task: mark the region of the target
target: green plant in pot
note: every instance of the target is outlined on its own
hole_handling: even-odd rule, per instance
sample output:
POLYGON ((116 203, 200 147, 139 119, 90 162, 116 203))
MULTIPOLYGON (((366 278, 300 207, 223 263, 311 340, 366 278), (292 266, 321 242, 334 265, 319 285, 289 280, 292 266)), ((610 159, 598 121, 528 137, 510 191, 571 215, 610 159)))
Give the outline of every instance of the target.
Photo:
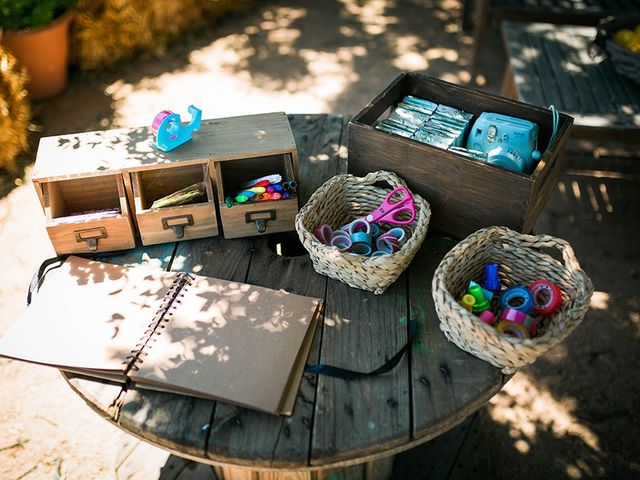
POLYGON ((43 99, 60 93, 66 87, 69 43, 68 32, 76 0, 0 0, 0 28, 2 28, 2 45, 14 55, 18 61, 26 67, 30 78, 27 87, 31 99, 43 99))

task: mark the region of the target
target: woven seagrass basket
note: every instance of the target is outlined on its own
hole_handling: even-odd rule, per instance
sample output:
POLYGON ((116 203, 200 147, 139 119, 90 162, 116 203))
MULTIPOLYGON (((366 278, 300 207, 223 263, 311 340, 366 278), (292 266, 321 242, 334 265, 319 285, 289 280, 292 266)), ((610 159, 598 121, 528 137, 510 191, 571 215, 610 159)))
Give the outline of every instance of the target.
POLYGON ((613 35, 619 30, 626 28, 635 29, 640 23, 640 13, 635 15, 617 16, 610 16, 600 20, 597 27, 597 33, 594 43, 600 47, 609 57, 614 69, 620 74, 640 84, 640 54, 631 51, 619 45, 612 40, 613 35))
POLYGON ((489 227, 473 233, 447 253, 435 271, 432 286, 432 294, 440 321, 440 328, 448 339, 464 350, 502 369, 504 374, 512 374, 519 368, 533 362, 541 355, 563 340, 579 325, 587 311, 593 290, 592 282, 581 268, 570 245, 566 241, 546 235, 524 235, 504 227, 489 227), (491 262, 499 264, 501 283, 507 286, 519 284, 528 285, 540 278, 546 279, 556 284, 564 294, 561 309, 554 314, 541 317, 537 336, 528 340, 499 334, 495 328, 482 322, 458 303, 466 289, 470 280, 481 281, 484 273, 484 265, 491 262), (549 250, 559 252, 562 257, 562 262, 547 253, 549 250))
POLYGON ((409 264, 420 247, 425 237, 431 213, 429 203, 418 195, 413 194, 416 213, 416 217, 413 223, 404 227, 407 235, 405 241, 399 250, 392 254, 374 257, 368 257, 339 252, 336 247, 323 244, 313 234, 314 227, 325 223, 335 229, 357 218, 363 217, 375 210, 385 199, 392 189, 407 185, 392 172, 377 171, 360 178, 349 174, 334 176, 318 189, 296 216, 295 226, 302 243, 309 253, 316 272, 341 281, 351 286, 381 294, 395 281, 409 264), (375 185, 381 182, 386 182, 392 187, 387 189, 375 185))

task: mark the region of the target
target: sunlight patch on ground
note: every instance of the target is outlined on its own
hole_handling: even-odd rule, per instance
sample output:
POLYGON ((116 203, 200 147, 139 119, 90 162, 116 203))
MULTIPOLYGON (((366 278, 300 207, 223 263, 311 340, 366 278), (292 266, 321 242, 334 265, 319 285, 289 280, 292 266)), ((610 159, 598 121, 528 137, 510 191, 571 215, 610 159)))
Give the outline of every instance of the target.
POLYGON ((355 17, 362 25, 363 30, 370 35, 379 35, 385 33, 390 25, 398 23, 398 18, 393 16, 385 16, 385 9, 395 7, 395 2, 384 0, 371 0, 367 2, 359 2, 355 0, 340 0, 347 12, 355 17))
MULTIPOLYGON (((507 426, 516 450, 524 454, 535 448, 538 433, 551 434, 557 438, 570 436, 578 439, 595 452, 600 450, 599 440, 596 434, 584 423, 573 414, 577 406, 575 399, 570 398, 558 399, 554 398, 549 391, 540 387, 526 375, 518 372, 490 402, 489 407, 490 416, 495 422, 507 426)), ((579 463, 581 459, 575 459, 576 464, 567 466, 567 473, 574 472, 579 474, 585 470, 585 466, 579 463)))
POLYGON ((339 48, 331 52, 308 49, 294 50, 301 31, 291 27, 292 21, 307 14, 305 9, 277 8, 265 13, 259 27, 252 27, 251 33, 262 30, 279 55, 290 55, 293 61, 302 60, 306 66, 306 74, 273 78, 267 74, 255 73, 251 63, 268 61, 268 51, 257 51, 248 33, 230 34, 190 53, 187 64, 182 68, 153 77, 147 77, 135 83, 119 80, 108 86, 105 93, 113 98, 114 113, 113 127, 130 127, 150 124, 156 112, 168 109, 185 116, 187 106, 192 104, 203 110, 203 118, 215 118, 277 111, 319 113, 326 113, 332 111, 331 102, 360 79, 354 68, 354 62, 367 54, 366 47, 359 45, 339 48))
POLYGON ((609 305, 610 297, 609 293, 600 291, 594 291, 591 298, 590 303, 590 308, 596 310, 609 310, 609 305))

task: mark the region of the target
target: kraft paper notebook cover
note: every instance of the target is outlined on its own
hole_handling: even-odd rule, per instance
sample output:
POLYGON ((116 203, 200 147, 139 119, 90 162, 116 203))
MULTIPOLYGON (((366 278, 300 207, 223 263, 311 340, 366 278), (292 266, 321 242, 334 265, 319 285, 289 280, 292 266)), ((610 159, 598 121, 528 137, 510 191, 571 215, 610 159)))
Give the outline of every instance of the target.
POLYGON ((20 360, 53 366, 81 374, 119 381, 129 378, 139 386, 220 400, 272 413, 287 415, 291 414, 321 308, 321 300, 245 284, 184 273, 160 271, 145 267, 124 267, 71 256, 59 267, 48 271, 33 302, 0 340, 0 355, 20 360))

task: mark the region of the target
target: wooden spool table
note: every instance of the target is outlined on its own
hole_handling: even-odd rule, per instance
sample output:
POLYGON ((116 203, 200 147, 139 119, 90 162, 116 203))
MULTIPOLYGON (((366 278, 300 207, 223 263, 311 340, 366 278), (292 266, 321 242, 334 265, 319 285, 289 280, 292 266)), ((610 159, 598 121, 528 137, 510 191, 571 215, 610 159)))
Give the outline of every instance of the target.
POLYGON ((502 27, 508 59, 502 91, 502 95, 545 108, 554 104, 558 110, 575 118, 572 137, 581 139, 637 142, 640 131, 640 86, 616 72, 610 59, 590 56, 589 47, 596 34, 596 27, 564 26, 536 23, 503 22, 502 27))
MULTIPOLYGON (((117 255, 105 256, 104 261, 129 265, 152 261, 164 268, 248 283, 325 299, 324 323, 320 321, 308 362, 331 364, 364 371, 377 367, 407 343, 407 318, 417 318, 418 328, 411 351, 391 373, 352 382, 308 373, 303 377, 293 417, 278 417, 218 402, 90 379, 62 372, 72 388, 99 414, 127 432, 176 455, 213 465, 218 478, 243 479, 388 478, 394 454, 421 444, 453 428, 485 404, 502 387, 506 379, 499 370, 455 347, 440 332, 431 294, 432 275, 442 257, 456 242, 429 231, 421 250, 405 273, 380 297, 316 274, 308 255, 290 256, 296 233, 229 240, 217 237, 137 248, 117 255)), ((346 171, 346 119, 337 115, 292 115, 290 119, 300 157, 300 206, 327 178, 346 171)))

